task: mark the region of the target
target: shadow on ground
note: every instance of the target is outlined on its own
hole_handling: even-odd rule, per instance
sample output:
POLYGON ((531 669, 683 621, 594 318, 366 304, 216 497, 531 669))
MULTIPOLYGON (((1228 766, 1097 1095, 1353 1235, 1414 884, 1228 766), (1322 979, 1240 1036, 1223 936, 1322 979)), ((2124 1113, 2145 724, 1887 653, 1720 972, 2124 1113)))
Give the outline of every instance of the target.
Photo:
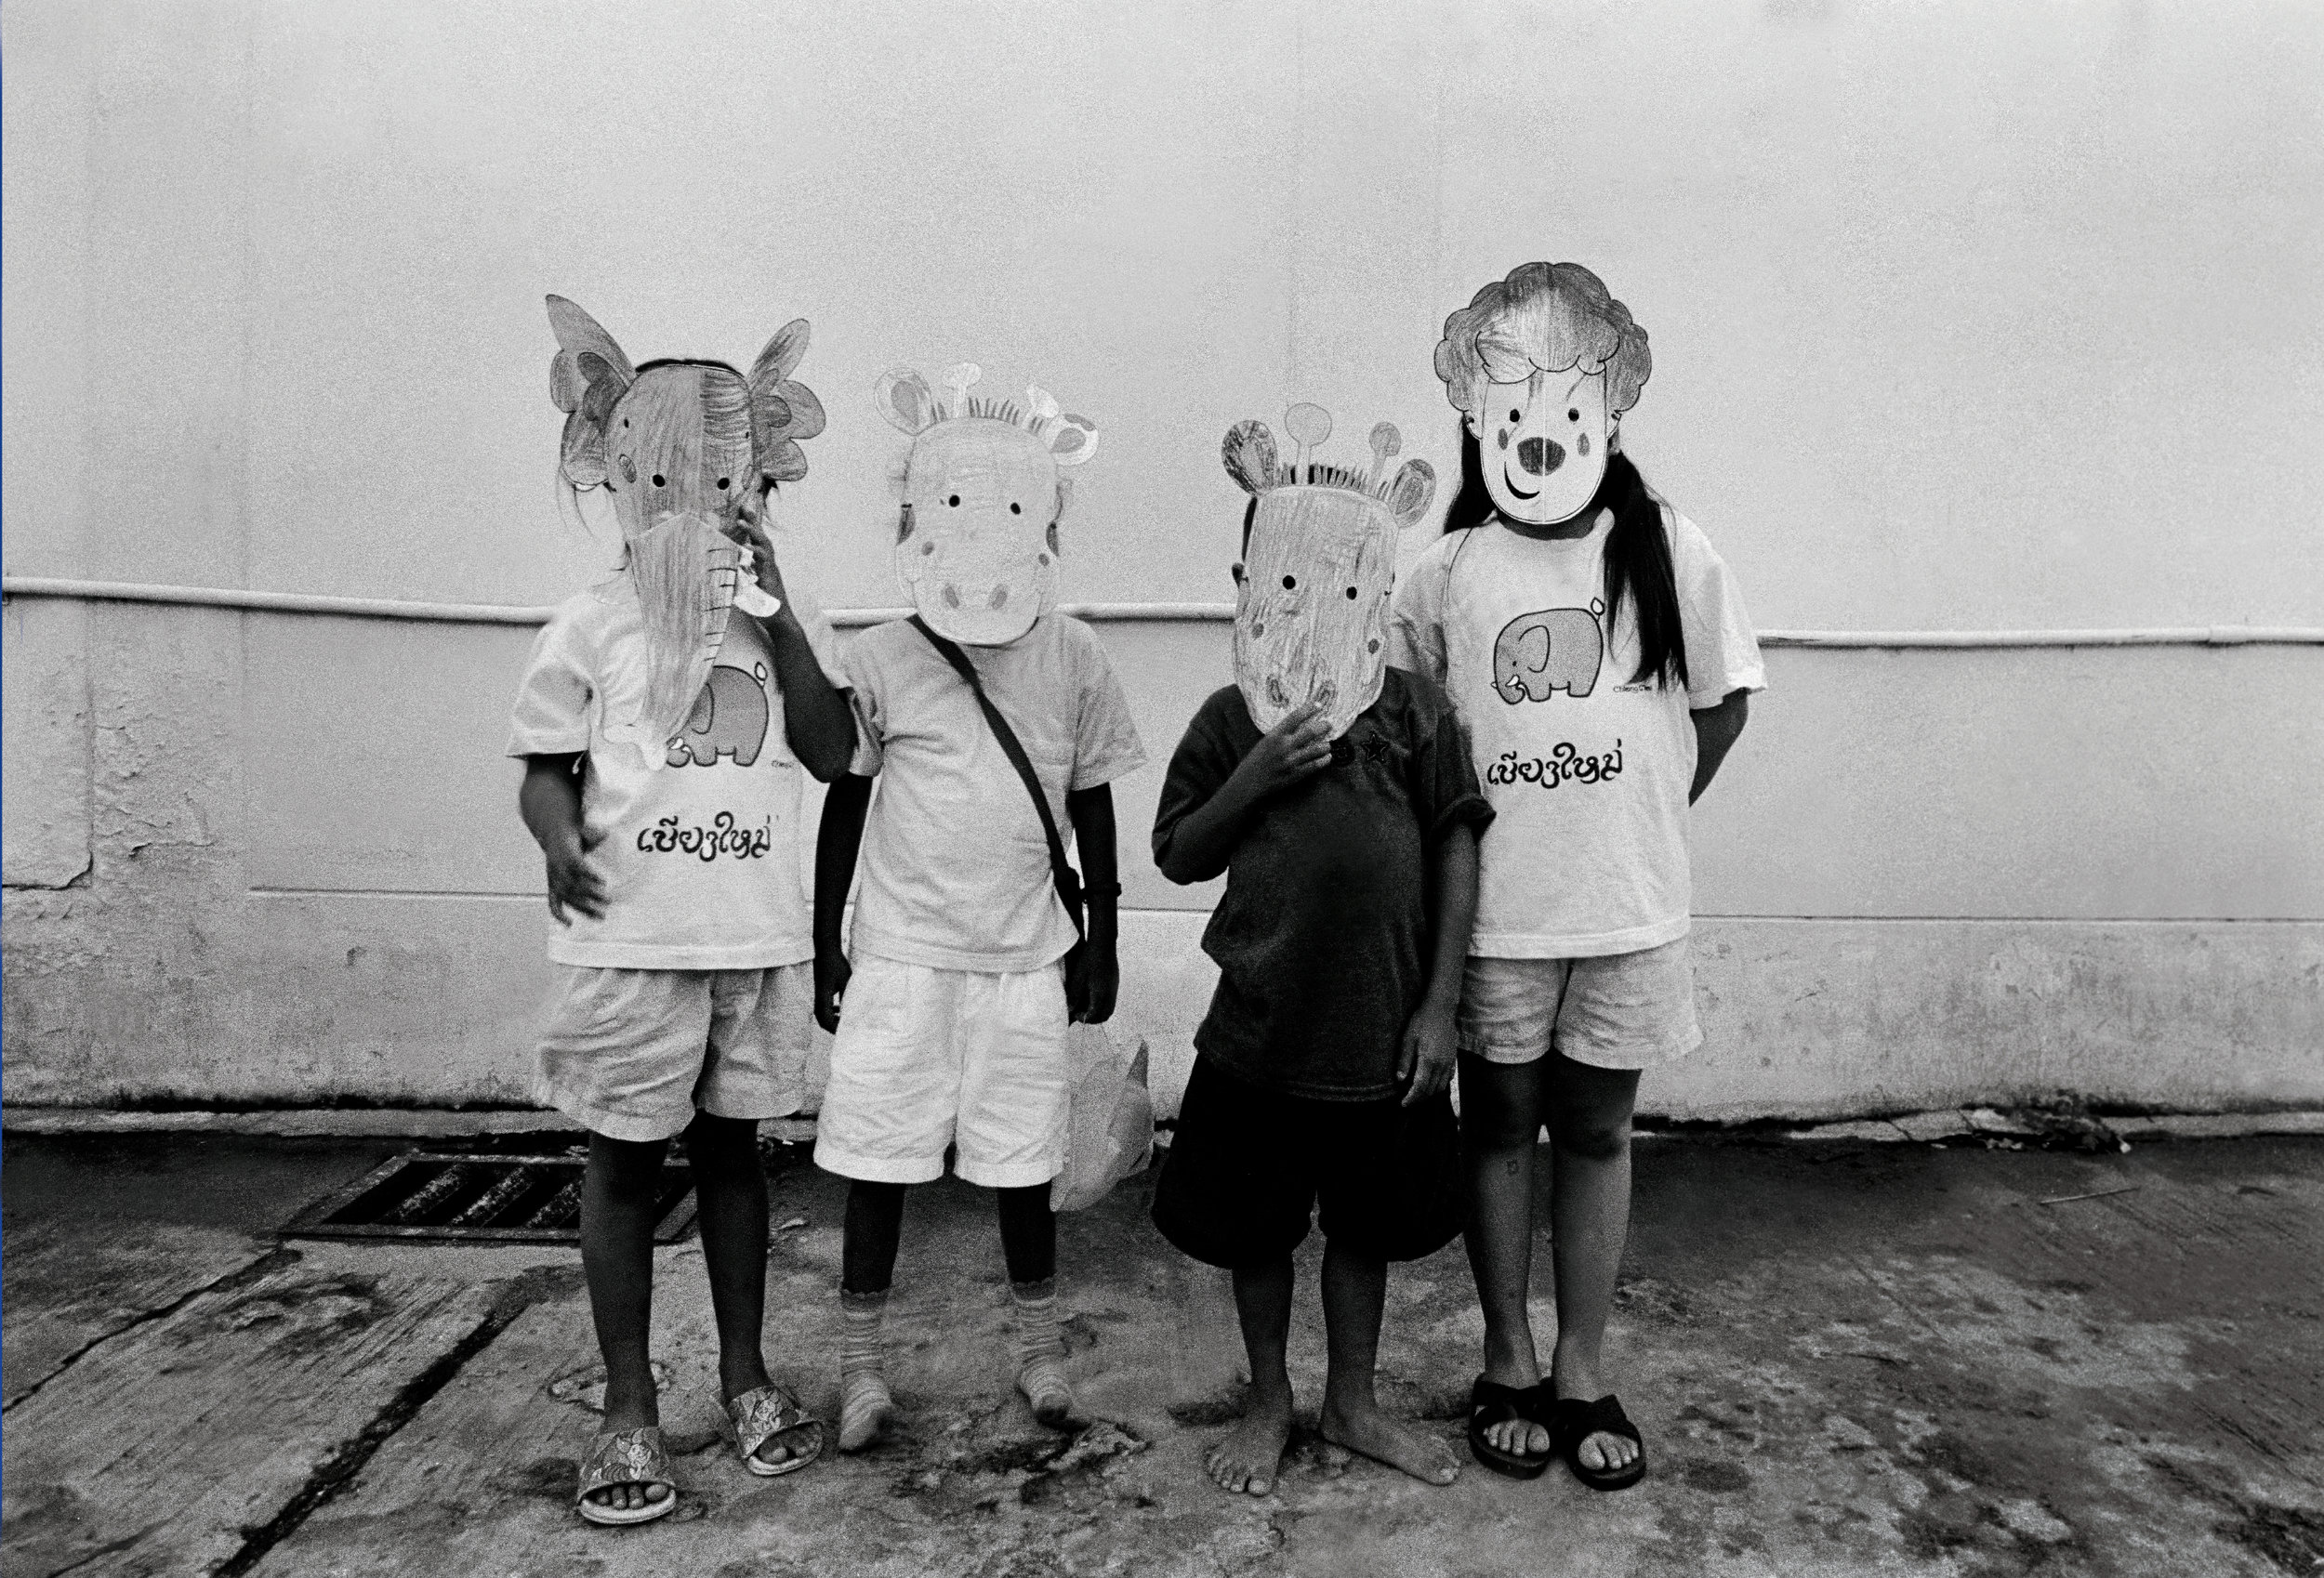
MULTIPOLYGON (((952 1182, 914 1191, 891 1334, 904 1428, 878 1451, 771 1481, 748 1478, 718 1436, 710 1320, 696 1244, 660 1251, 655 1344, 685 1503, 674 1518, 630 1532, 588 1529, 569 1510, 575 1457, 594 1424, 595 1361, 571 1250, 277 1243, 270 1231, 307 1200, 362 1174, 390 1147, 158 1137, 7 1140, 5 1185, 5 1564, 9 1574, 1307 1574, 1816 1573, 2303 1574, 2324 1572, 2324 1141, 2274 1138, 2142 1146, 2127 1155, 1679 1137, 1641 1142, 1637 1216, 1611 1343, 1626 1402, 1647 1434, 1651 1477, 1634 1492, 1595 1496, 1560 1472, 1523 1484, 1467 1466, 1458 1485, 1435 1491, 1302 1436, 1274 1495, 1229 1498, 1199 1479, 1200 1453, 1239 1410, 1238 1346, 1224 1282, 1177 1256, 1146 1226, 1143 1179, 1062 1230, 1071 1366, 1092 1424, 1076 1434, 1040 1429, 1009 1386, 998 1242, 986 1197, 952 1182)), ((839 1183, 776 1150, 768 1349, 776 1370, 827 1416, 835 1407, 839 1183)), ((1459 1247, 1394 1274, 1382 1358, 1384 1399, 1454 1440, 1481 1331, 1459 1247)), ((1312 1407, 1322 1375, 1310 1241, 1293 1372, 1312 1407)))

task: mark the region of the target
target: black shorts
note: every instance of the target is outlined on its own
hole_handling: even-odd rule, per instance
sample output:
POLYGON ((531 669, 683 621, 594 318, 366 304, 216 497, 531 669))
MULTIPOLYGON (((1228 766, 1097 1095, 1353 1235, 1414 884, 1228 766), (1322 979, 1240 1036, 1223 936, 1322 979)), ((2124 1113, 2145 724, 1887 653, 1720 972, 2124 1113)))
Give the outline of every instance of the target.
POLYGON ((1407 1261, 1431 1255, 1459 1236, 1465 1216, 1458 1128, 1447 1093, 1406 1110, 1398 1098, 1339 1101, 1290 1096, 1254 1085, 1198 1056, 1184 1095, 1174 1136, 1155 1186, 1152 1214, 1156 1227, 1172 1244, 1196 1260, 1229 1269, 1256 1267, 1283 1259, 1305 1238, 1319 1201, 1326 1237, 1363 1256, 1407 1261))

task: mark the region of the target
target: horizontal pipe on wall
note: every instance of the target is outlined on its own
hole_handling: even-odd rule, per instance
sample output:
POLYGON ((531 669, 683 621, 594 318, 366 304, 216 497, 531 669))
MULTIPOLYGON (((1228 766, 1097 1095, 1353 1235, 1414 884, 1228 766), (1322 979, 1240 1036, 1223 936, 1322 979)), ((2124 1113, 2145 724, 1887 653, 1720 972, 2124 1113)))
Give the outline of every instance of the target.
MULTIPOLYGON (((165 585, 14 575, 0 577, 0 596, 174 605, 303 615, 458 624, 538 625, 547 623, 553 608, 469 604, 165 585)), ((1762 646, 1856 650, 2262 645, 2324 645, 2324 627, 2216 626, 2071 630, 1926 631, 1768 631, 1759 634, 1762 646)), ((1061 611, 1092 622, 1227 622, 1233 617, 1233 604, 1193 602, 1095 602, 1061 604, 1061 611)), ((910 609, 831 610, 829 617, 836 627, 862 627, 906 616, 910 609)))

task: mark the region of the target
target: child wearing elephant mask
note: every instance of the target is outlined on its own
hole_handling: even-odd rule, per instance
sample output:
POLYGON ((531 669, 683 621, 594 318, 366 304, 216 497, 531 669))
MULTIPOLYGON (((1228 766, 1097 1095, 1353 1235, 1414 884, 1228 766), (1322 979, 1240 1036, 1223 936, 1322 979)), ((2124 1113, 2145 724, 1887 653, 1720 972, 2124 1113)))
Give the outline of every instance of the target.
POLYGON ((1459 1075, 1471 1206, 1469 1242, 1486 1321, 1485 1372, 1473 1385, 1468 1440, 1478 1461, 1505 1475, 1538 1476, 1554 1452, 1592 1489, 1619 1490, 1643 1474, 1645 1453, 1604 1371, 1601 1346, 1629 1216, 1629 1124, 1641 1070, 1683 1056, 1699 1042, 1686 940, 1691 922, 1687 814, 1742 728, 1747 694, 1765 685, 1756 640, 1728 570, 1699 530, 1649 491, 1619 445, 1619 418, 1637 401, 1652 365, 1645 333, 1591 271, 1573 263, 1526 263, 1447 318, 1434 367, 1461 419, 1462 481, 1441 538, 1420 557, 1395 598, 1395 660, 1442 682, 1464 725, 1496 820, 1480 845, 1479 902, 1458 1008, 1459 1075), (1546 1122, 1552 1143, 1557 1344, 1545 1381, 1527 1317, 1536 1136, 1546 1122))
POLYGON ((550 296, 552 400, 567 415, 559 461, 559 496, 577 515, 577 491, 603 489, 622 529, 624 563, 607 581, 559 607, 535 643, 514 706, 508 754, 526 762, 520 809, 546 858, 556 982, 538 1045, 537 1093, 590 1130, 581 1215, 582 1256, 607 1377, 603 1427, 582 1457, 575 1509, 592 1523, 635 1523, 667 1515, 677 1502, 648 1354, 653 1244, 667 1140, 683 1133, 717 1313, 721 1389, 737 1450, 754 1475, 802 1468, 821 1450, 822 1427, 767 1372, 760 1346, 768 1204, 755 1140, 758 1121, 800 1109, 812 1015, 812 923, 797 863, 800 768, 827 782, 844 770, 854 738, 828 622, 798 585, 786 584, 762 519, 767 493, 807 469, 799 443, 824 426, 816 397, 790 375, 808 347, 803 319, 779 331, 746 375, 718 362, 664 361, 635 367, 610 335, 574 303, 550 296))

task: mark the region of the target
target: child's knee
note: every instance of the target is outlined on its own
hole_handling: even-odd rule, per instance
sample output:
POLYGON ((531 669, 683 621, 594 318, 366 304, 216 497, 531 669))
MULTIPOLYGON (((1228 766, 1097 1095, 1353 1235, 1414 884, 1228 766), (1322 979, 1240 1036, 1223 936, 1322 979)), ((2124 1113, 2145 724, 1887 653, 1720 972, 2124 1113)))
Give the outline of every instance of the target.
POLYGON ((687 1159, 697 1174, 727 1175, 758 1170, 759 1166, 757 1140, 758 1123, 754 1120, 723 1118, 706 1111, 698 1111, 685 1133, 687 1159))
POLYGON ((1536 1143, 1541 1127, 1538 1115, 1530 1110, 1520 1110, 1514 1105, 1494 1102, 1473 1101, 1466 1103, 1459 1118, 1462 1145, 1472 1153, 1495 1153, 1529 1149, 1536 1143))
POLYGON ((1552 1144, 1563 1154, 1595 1161, 1618 1160, 1629 1149, 1631 1130, 1627 1115, 1615 1116, 1582 1113, 1552 1117, 1550 1127, 1552 1144))

